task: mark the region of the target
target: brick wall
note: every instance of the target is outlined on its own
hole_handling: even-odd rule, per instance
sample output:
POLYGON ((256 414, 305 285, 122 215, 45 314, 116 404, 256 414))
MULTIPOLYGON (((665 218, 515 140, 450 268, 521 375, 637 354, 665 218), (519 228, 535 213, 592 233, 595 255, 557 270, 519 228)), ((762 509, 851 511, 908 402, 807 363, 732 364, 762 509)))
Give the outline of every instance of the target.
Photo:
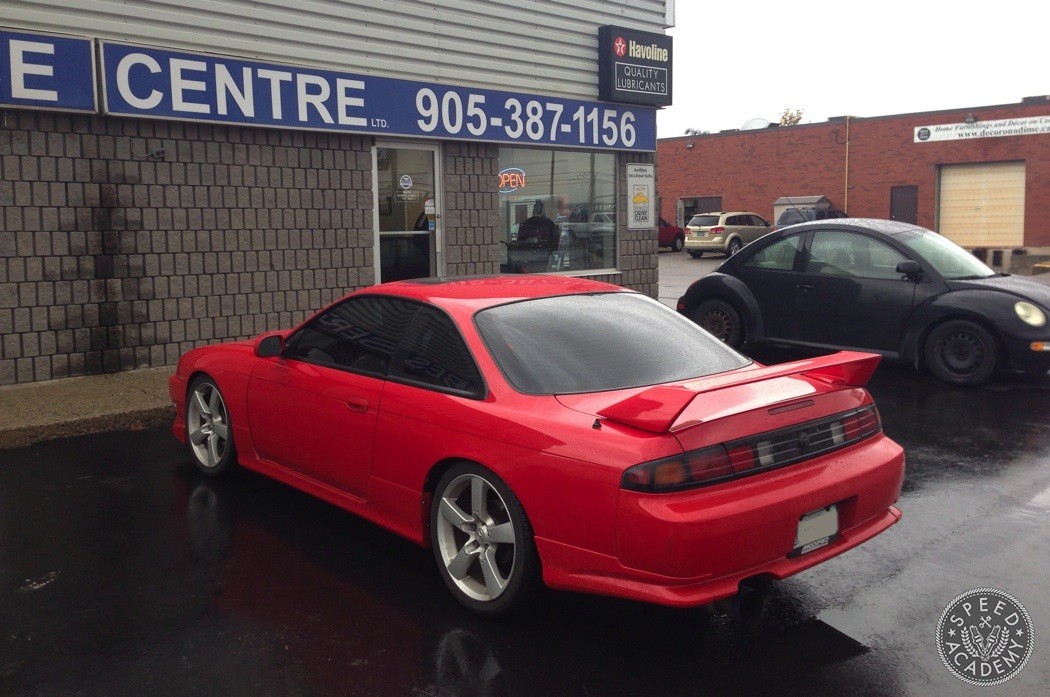
POLYGON ((948 164, 1018 161, 1026 162, 1025 247, 1050 247, 1050 178, 1050 134, 921 143, 914 143, 914 127, 944 123, 961 123, 970 112, 979 121, 1050 115, 1050 105, 1045 100, 1037 103, 962 109, 956 111, 850 119, 849 190, 846 202, 846 125, 844 120, 788 127, 662 139, 657 143, 663 217, 675 220, 677 199, 707 195, 722 196, 725 210, 748 209, 771 219, 775 199, 787 195, 823 195, 855 217, 889 218, 890 188, 899 185, 917 185, 919 193, 918 224, 933 229, 935 225, 938 166, 948 164))
POLYGON ((493 185, 499 170, 499 145, 447 142, 443 146, 445 199, 444 203, 445 273, 449 276, 495 274, 500 273, 500 241, 498 192, 493 185))
POLYGON ((350 290, 373 283, 373 237, 370 139, 355 136, 7 111, 0 136, 0 385, 169 364, 188 348, 220 339, 238 339, 295 323, 316 307, 350 290), (148 155, 160 147, 165 151, 163 161, 148 155))

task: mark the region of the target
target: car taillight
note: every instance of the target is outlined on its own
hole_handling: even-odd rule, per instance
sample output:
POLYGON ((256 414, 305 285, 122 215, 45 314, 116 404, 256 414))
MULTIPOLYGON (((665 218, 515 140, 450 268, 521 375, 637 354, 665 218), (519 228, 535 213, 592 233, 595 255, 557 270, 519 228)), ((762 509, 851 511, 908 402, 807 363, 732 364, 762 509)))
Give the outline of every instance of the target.
POLYGON ((698 450, 685 452, 680 455, 634 466, 624 472, 622 479, 622 487, 629 490, 648 492, 669 492, 733 477, 734 470, 724 446, 719 445, 698 450))
POLYGON ((709 229, 708 234, 711 235, 716 235, 721 234, 725 232, 725 226, 716 226, 709 229))
POLYGON ((882 432, 881 419, 874 404, 861 408, 814 420, 739 440, 686 452, 679 455, 637 465, 625 470, 620 485, 625 489, 653 493, 672 492, 748 476, 811 459, 847 447, 882 432))

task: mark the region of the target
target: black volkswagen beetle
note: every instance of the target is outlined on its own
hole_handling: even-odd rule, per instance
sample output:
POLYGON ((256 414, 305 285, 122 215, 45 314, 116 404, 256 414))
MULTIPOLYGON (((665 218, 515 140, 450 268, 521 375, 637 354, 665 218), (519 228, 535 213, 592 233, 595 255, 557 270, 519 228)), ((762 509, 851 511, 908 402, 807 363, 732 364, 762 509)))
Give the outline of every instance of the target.
POLYGON ((859 349, 927 368, 939 379, 958 384, 977 384, 986 380, 998 369, 1044 374, 1050 369, 1050 287, 1028 278, 996 273, 966 251, 939 234, 914 225, 875 219, 820 220, 787 227, 760 238, 723 263, 716 271, 696 281, 678 301, 677 310, 736 348, 746 343, 769 343, 820 348, 859 349))

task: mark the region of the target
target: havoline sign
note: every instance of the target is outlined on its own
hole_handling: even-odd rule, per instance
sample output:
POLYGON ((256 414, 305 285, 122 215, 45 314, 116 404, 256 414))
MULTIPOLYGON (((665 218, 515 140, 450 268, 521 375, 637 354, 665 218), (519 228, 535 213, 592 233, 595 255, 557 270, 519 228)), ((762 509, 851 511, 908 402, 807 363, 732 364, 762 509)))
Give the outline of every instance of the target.
POLYGON ((659 34, 612 26, 599 27, 598 37, 599 75, 599 98, 604 101, 657 106, 669 106, 672 102, 672 37, 659 34))

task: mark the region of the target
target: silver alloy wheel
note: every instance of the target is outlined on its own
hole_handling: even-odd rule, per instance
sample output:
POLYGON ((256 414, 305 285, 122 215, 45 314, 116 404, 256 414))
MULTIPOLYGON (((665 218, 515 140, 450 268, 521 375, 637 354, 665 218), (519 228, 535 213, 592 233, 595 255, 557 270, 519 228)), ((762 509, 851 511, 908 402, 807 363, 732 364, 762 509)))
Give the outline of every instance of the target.
POLYGON ((455 585, 468 597, 481 602, 491 601, 499 597, 506 589, 516 569, 517 560, 514 523, 504 500, 490 482, 477 474, 464 474, 452 480, 440 494, 436 519, 439 558, 455 585))
POLYGON ((229 421, 225 405, 217 387, 210 382, 205 381, 200 383, 189 396, 189 405, 187 411, 187 427, 189 440, 193 453, 201 467, 208 469, 214 468, 220 465, 229 447, 229 421))

